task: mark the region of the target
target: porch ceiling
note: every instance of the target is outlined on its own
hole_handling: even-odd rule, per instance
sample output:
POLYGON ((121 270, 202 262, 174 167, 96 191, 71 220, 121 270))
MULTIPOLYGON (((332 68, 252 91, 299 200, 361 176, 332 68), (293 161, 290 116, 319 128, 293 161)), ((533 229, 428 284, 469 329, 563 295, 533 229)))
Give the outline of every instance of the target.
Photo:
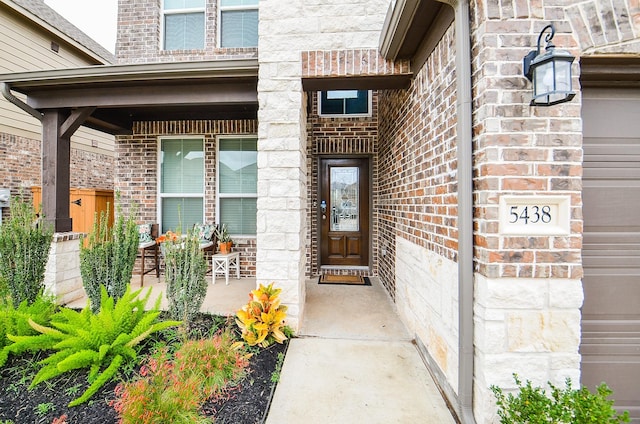
POLYGON ((4 82, 11 91, 26 95, 26 103, 38 111, 56 109, 73 111, 88 108, 96 108, 82 125, 112 134, 130 134, 133 121, 191 119, 248 119, 257 117, 257 86, 258 64, 256 59, 237 60, 98 66, 80 68, 19 73, 0 75, 0 81, 4 82))

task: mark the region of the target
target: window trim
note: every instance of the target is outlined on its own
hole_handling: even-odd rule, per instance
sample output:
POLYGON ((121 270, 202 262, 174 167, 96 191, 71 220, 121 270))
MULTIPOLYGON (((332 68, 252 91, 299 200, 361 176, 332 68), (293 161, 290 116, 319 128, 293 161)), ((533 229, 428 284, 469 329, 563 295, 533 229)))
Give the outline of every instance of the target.
POLYGON ((221 49, 228 48, 255 49, 259 46, 243 47, 222 47, 222 13, 228 11, 245 11, 254 10, 258 11, 258 25, 259 23, 259 2, 255 5, 224 6, 221 5, 222 1, 218 1, 217 20, 216 30, 217 34, 217 41, 216 46, 221 49))
POLYGON ((372 90, 362 90, 356 89, 356 91, 367 91, 368 98, 367 113, 359 113, 325 114, 322 113, 322 92, 339 91, 344 91, 342 90, 321 90, 317 92, 318 112, 318 117, 329 118, 351 118, 368 117, 372 117, 372 104, 373 94, 372 90))
MULTIPOLYGON (((233 139, 244 139, 251 138, 257 141, 258 139, 257 135, 251 134, 221 134, 216 137, 216 197, 215 201, 216 207, 215 219, 217 224, 220 225, 220 210, 221 212, 220 201, 221 198, 255 198, 257 203, 258 198, 257 183, 256 185, 256 193, 242 193, 222 194, 220 190, 220 144, 220 140, 233 139)), ((231 234, 232 238, 253 239, 257 239, 257 233, 255 234, 231 234)), ((256 154, 258 151, 256 148, 256 154)))
POLYGON ((204 26, 203 43, 203 47, 194 50, 205 50, 206 44, 207 22, 206 9, 207 1, 205 0, 203 7, 175 9, 165 10, 165 0, 162 0, 160 15, 160 37, 161 51, 174 52, 186 50, 184 49, 167 50, 166 46, 165 33, 166 32, 165 25, 165 15, 175 15, 199 12, 203 13, 204 26))
MULTIPOLYGON (((205 214, 206 210, 206 156, 205 135, 185 134, 183 135, 162 136, 158 137, 157 154, 157 173, 156 196, 157 221, 160 233, 164 233, 166 230, 162 228, 162 200, 166 198, 202 198, 203 202, 202 219, 206 220, 205 214), (203 161, 203 189, 202 194, 192 193, 171 193, 166 195, 161 192, 162 186, 162 144, 164 141, 177 140, 182 140, 185 139, 198 139, 202 141, 203 161)), ((181 229, 184 231, 187 229, 181 229)))

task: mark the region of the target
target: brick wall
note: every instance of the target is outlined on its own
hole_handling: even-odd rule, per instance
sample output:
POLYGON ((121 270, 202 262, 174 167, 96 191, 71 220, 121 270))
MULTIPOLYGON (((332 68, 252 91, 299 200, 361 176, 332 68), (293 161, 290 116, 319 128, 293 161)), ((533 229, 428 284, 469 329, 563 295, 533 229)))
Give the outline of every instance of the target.
MULTIPOLYGON (((341 118, 327 117, 320 117, 318 111, 318 92, 307 92, 311 107, 307 122, 308 136, 307 140, 308 164, 308 198, 313 200, 308 204, 308 223, 307 276, 314 276, 320 274, 319 263, 319 247, 318 206, 320 202, 318 198, 319 189, 318 170, 320 158, 328 156, 336 157, 354 155, 367 155, 371 157, 372 184, 371 189, 373 204, 375 205, 377 197, 376 183, 377 165, 377 155, 376 148, 377 144, 378 94, 375 90, 372 95, 372 112, 370 117, 341 118)), ((377 275, 377 253, 378 231, 377 220, 378 213, 374 206, 370 219, 372 231, 371 244, 373 269, 369 272, 359 272, 365 275, 377 275)))
MULTIPOLYGON (((558 1, 522 2, 488 2, 472 1, 472 28, 474 191, 475 288, 475 349, 474 412, 478 422, 497 422, 489 386, 493 384, 509 389, 515 387, 511 376, 514 372, 540 386, 549 381, 561 385, 567 377, 580 381, 580 308, 583 296, 581 283, 582 209, 582 144, 581 101, 579 93, 572 102, 546 108, 529 106, 533 86, 522 76, 522 58, 533 48, 543 27, 552 20, 557 28, 553 43, 579 57, 578 37, 566 12, 578 2, 558 1), (503 234, 499 223, 501 198, 508 195, 518 196, 563 195, 569 197, 569 234, 536 235, 529 230, 523 235, 503 234)), ((578 64, 574 63, 574 89, 578 88, 578 64)))
MULTIPOLYGON (((132 204, 137 204, 139 208, 139 222, 158 222, 157 197, 159 136, 186 136, 191 135, 204 137, 205 159, 205 222, 216 223, 216 168, 217 164, 216 149, 216 137, 223 135, 256 135, 258 123, 254 120, 239 120, 231 121, 215 120, 211 121, 198 120, 194 121, 165 121, 135 122, 132 135, 118 136, 116 142, 116 151, 115 188, 121 192, 121 203, 125 214, 130 212, 132 204)), ((234 251, 241 251, 241 277, 255 276, 255 266, 256 244, 255 238, 234 238, 234 251)))
POLYGON ((191 61, 257 57, 257 48, 217 48, 217 21, 218 17, 217 0, 207 0, 205 12, 205 45, 203 50, 186 50, 166 51, 162 49, 162 19, 161 0, 119 0, 118 29, 116 48, 116 57, 119 63, 171 62, 178 61, 191 61))
POLYGON ((448 384, 456 391, 458 370, 457 265, 457 196, 455 56, 454 30, 450 27, 424 66, 416 73, 409 90, 382 91, 379 102, 379 198, 374 207, 379 213, 379 251, 378 263, 380 280, 395 299, 398 311, 408 329, 424 346, 448 384))
MULTIPOLYGON (((18 194, 22 189, 25 198, 31 199, 31 186, 41 186, 42 161, 40 149, 41 141, 5 133, 0 133, 0 157, 4 160, 0 170, 0 181, 2 181, 2 188, 10 188, 13 196, 18 194)), ((76 149, 71 149, 71 163, 70 186, 76 188, 86 188, 113 189, 113 168, 114 158, 108 155, 76 149)), ((3 217, 8 217, 9 209, 3 207, 3 217)))

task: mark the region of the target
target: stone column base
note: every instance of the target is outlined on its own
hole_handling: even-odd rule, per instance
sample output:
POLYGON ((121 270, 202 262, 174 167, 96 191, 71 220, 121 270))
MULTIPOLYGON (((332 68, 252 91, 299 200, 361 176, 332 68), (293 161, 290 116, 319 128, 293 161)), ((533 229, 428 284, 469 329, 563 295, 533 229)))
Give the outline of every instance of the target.
POLYGON ((83 234, 74 232, 54 233, 47 264, 45 270, 44 284, 45 288, 45 294, 54 295, 58 303, 63 305, 81 298, 85 295, 80 272, 80 260, 79 256, 80 248, 80 241, 83 234))

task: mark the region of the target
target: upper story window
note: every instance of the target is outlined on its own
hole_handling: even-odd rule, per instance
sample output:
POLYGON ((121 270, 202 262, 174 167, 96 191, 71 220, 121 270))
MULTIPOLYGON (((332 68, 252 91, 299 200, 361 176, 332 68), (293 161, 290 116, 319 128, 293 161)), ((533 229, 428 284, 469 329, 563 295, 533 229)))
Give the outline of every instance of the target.
POLYGON ((371 91, 367 90, 334 90, 332 91, 321 91, 319 94, 319 114, 322 116, 371 116, 371 91))
POLYGON ((164 50, 181 50, 204 49, 205 35, 205 0, 164 0, 163 10, 164 46, 164 50))
POLYGON ((220 47, 226 48, 249 47, 258 47, 258 0, 220 0, 219 33, 220 47))

